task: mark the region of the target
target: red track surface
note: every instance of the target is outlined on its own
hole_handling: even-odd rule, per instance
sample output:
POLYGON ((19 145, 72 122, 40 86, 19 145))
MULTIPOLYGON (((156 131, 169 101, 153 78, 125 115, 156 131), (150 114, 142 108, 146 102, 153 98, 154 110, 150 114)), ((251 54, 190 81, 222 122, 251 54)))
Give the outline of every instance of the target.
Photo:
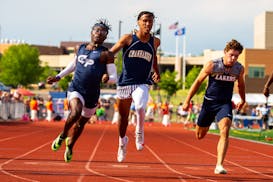
POLYGON ((51 151, 51 143, 61 130, 63 126, 63 122, 54 123, 40 122, 33 123, 13 122, 1 122, 0 127, 0 181, 56 181, 75 181, 79 182, 83 181, 108 182, 116 181, 133 182, 158 182, 205 181, 273 181, 273 146, 269 145, 256 143, 230 138, 230 145, 225 162, 225 167, 229 173, 225 175, 216 175, 213 173, 216 161, 216 147, 218 139, 218 135, 207 135, 204 139, 199 141, 195 139, 193 131, 188 130, 184 130, 182 126, 178 124, 173 124, 169 127, 164 127, 157 123, 145 126, 145 147, 143 151, 136 151, 134 140, 134 127, 129 125, 128 132, 129 141, 126 161, 122 163, 116 162, 116 156, 118 140, 117 126, 109 124, 88 124, 83 133, 74 147, 73 160, 69 163, 63 162, 64 145, 59 151, 55 152, 51 151))

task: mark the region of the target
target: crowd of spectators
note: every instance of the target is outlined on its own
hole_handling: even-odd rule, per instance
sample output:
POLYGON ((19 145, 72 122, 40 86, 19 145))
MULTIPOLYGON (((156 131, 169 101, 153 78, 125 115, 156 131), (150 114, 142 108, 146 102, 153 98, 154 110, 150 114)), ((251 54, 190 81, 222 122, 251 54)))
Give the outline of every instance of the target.
MULTIPOLYGON (((54 100, 49 94, 46 98, 39 96, 26 97, 15 91, 11 92, 0 91, 0 119, 4 120, 13 119, 21 119, 27 121, 46 121, 50 122, 57 121, 61 121, 66 119, 69 112, 67 99, 65 98, 54 100)), ((170 126, 172 122, 182 123, 185 128, 195 127, 200 109, 201 105, 195 104, 192 100, 188 111, 184 111, 182 108, 183 103, 181 101, 176 107, 168 101, 156 103, 152 98, 150 98, 146 108, 145 121, 151 123, 155 121, 161 122, 163 126, 170 126)), ((249 105, 246 103, 244 107, 239 112, 234 109, 233 127, 238 128, 251 128, 258 125, 260 129, 264 130, 269 129, 269 121, 272 116, 272 108, 266 104, 249 105)), ((95 115, 91 119, 89 123, 109 121, 116 125, 118 121, 118 112, 115 100, 114 98, 107 99, 103 98, 100 98, 95 115)), ((134 109, 134 105, 132 102, 129 118, 129 124, 135 125, 136 118, 134 109)))
POLYGON ((269 122, 272 117, 272 111, 271 111, 273 108, 265 103, 264 104, 250 105, 246 103, 240 111, 238 111, 234 110, 234 117, 235 115, 233 122, 234 122, 233 126, 236 128, 246 128, 250 129, 259 127, 259 129, 264 130, 270 129, 269 128, 269 122))

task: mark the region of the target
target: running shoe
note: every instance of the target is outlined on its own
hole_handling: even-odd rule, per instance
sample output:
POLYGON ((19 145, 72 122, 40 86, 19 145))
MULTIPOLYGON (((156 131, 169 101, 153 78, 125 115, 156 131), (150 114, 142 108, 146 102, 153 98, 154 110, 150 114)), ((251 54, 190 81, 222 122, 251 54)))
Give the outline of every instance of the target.
POLYGON ((227 172, 223 167, 222 165, 217 165, 214 171, 215 174, 227 174, 227 172))
POLYGON ((66 149, 64 155, 64 159, 66 163, 67 161, 67 163, 71 161, 72 159, 72 149, 68 146, 69 144, 70 139, 71 138, 67 137, 65 143, 66 141, 66 149))
POLYGON ((126 136, 122 139, 120 139, 119 144, 117 157, 117 161, 119 162, 123 162, 125 160, 127 149, 127 145, 129 140, 127 136, 126 136))
POLYGON ((142 132, 141 134, 140 132, 135 134, 137 135, 134 137, 136 137, 135 142, 137 151, 138 150, 139 151, 143 150, 144 146, 144 133, 142 132))
POLYGON ((62 143, 64 139, 62 137, 61 139, 61 134, 59 135, 58 136, 52 143, 51 148, 53 151, 57 151, 61 146, 62 143))

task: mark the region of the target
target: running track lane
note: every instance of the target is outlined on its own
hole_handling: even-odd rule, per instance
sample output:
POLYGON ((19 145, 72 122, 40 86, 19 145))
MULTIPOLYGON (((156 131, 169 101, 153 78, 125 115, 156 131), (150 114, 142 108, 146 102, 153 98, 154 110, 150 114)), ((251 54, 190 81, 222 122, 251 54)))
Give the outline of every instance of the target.
POLYGON ((195 140, 194 131, 184 130, 180 124, 173 124, 169 127, 164 127, 159 123, 145 124, 145 147, 143 151, 136 151, 134 139, 134 126, 128 126, 128 133, 129 141, 126 160, 122 163, 116 162, 116 156, 118 140, 117 131, 117 126, 106 123, 100 124, 87 124, 85 130, 74 147, 73 160, 69 163, 63 162, 64 145, 59 151, 55 152, 51 151, 51 143, 62 129, 64 122, 58 122, 51 123, 43 122, 27 123, 19 122, 2 122, 0 125, 0 142, 1 146, 0 151, 0 177, 1 181, 47 181, 73 181, 82 182, 86 181, 107 182, 117 181, 132 182, 137 182, 142 181, 146 182, 199 181, 273 181, 273 157, 272 153, 273 149, 272 145, 261 144, 230 138, 230 145, 225 162, 225 167, 228 171, 228 175, 215 175, 213 172, 216 161, 216 147, 218 139, 218 135, 207 135, 202 141, 195 140))

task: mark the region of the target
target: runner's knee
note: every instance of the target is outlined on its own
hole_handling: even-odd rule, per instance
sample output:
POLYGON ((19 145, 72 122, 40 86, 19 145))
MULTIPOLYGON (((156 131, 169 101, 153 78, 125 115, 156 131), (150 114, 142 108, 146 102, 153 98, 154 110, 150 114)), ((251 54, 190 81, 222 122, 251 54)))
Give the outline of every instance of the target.
POLYGON ((199 140, 205 137, 205 135, 206 135, 209 128, 210 127, 201 127, 197 125, 196 128, 196 138, 199 140))
POLYGON ((199 132, 196 133, 196 137, 199 141, 200 140, 204 138, 206 134, 199 132))

